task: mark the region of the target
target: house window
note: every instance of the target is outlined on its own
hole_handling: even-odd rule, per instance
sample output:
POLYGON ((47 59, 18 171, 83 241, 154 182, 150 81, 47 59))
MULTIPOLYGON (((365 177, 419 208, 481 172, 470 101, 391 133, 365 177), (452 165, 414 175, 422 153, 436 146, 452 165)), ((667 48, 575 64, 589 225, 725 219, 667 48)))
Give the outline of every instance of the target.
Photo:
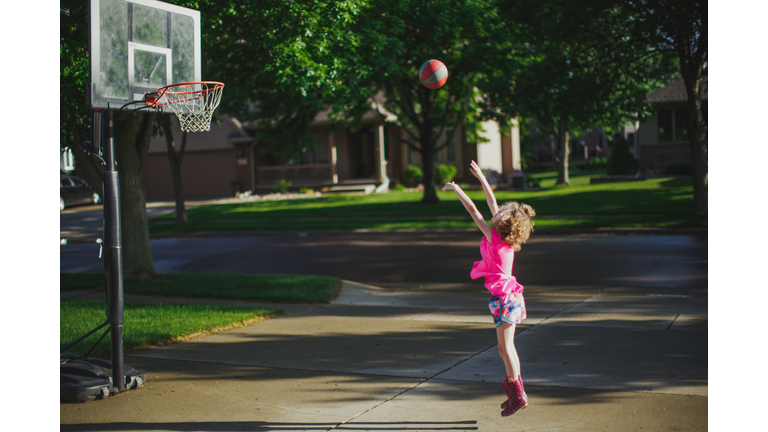
POLYGON ((675 141, 688 141, 688 109, 684 108, 679 109, 675 109, 675 141))
POLYGON ((671 142, 673 139, 673 111, 670 109, 659 109, 657 113, 658 129, 658 142, 671 142))
POLYGON ((658 142, 684 142, 689 140, 688 127, 688 108, 678 108, 676 109, 659 109, 657 113, 658 127, 658 142))
POLYGON ((328 163, 328 159, 325 154, 322 141, 322 137, 318 136, 311 136, 309 139, 309 143, 302 149, 302 153, 289 161, 284 165, 308 165, 328 163))
POLYGON ((75 170, 74 156, 70 148, 64 148, 61 153, 61 169, 64 171, 71 172, 75 170))

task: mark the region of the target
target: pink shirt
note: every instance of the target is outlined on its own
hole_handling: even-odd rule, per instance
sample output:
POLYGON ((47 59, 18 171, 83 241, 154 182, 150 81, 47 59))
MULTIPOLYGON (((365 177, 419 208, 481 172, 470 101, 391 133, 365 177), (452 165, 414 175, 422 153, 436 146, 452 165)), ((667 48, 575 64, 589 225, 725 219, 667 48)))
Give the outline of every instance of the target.
POLYGON ((506 295, 518 293, 522 292, 524 288, 516 279, 512 274, 514 258, 514 250, 502 240, 494 228, 490 245, 483 236, 480 249, 483 260, 474 263, 470 275, 473 280, 481 277, 485 277, 485 286, 493 295, 501 297, 506 295))

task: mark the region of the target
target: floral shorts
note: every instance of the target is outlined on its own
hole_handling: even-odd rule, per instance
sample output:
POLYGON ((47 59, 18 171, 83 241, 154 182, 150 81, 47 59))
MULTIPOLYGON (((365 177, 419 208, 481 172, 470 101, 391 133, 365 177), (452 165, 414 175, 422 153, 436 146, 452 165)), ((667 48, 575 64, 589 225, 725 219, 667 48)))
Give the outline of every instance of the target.
POLYGON ((493 316, 496 328, 502 323, 515 324, 519 323, 528 316, 527 315, 524 299, 522 293, 519 293, 501 297, 493 295, 489 303, 489 308, 493 316))

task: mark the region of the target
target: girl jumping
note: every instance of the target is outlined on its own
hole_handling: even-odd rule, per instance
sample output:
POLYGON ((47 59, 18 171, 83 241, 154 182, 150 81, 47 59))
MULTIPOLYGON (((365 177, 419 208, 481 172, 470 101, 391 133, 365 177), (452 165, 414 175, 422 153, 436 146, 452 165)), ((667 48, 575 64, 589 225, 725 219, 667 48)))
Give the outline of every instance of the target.
POLYGON ((528 239, 533 229, 533 223, 531 219, 536 213, 530 205, 514 202, 507 203, 499 208, 490 185, 476 162, 471 162, 471 173, 481 181, 487 202, 493 216, 490 226, 485 220, 474 204, 457 184, 452 182, 445 185, 441 191, 453 190, 484 235, 480 248, 482 260, 474 263, 470 275, 472 279, 485 277, 485 286, 492 294, 489 307, 495 321, 499 352, 504 363, 506 371, 502 387, 507 396, 507 401, 501 404, 503 418, 510 415, 528 406, 528 399, 524 389, 520 371, 520 362, 514 344, 515 325, 527 317, 523 294, 523 287, 512 274, 513 263, 515 254, 528 239))

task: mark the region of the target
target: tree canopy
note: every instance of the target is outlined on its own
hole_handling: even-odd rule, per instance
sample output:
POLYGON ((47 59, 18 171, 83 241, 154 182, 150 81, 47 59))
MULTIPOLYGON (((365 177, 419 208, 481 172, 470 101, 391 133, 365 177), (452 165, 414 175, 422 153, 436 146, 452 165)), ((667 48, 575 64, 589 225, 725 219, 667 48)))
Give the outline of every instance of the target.
POLYGON ((586 3, 577 3, 560 0, 502 0, 500 9, 505 21, 518 23, 522 46, 516 54, 508 58, 504 70, 513 71, 509 76, 495 76, 484 89, 492 105, 511 115, 520 115, 534 119, 547 136, 552 136, 553 157, 558 169, 557 184, 568 185, 569 137, 597 125, 609 133, 629 122, 650 115, 650 108, 645 102, 646 93, 661 86, 670 59, 651 52, 647 41, 633 37, 632 17, 613 0, 598 0, 586 3))
POLYGON ((88 42, 88 3, 84 1, 72 0, 61 0, 60 5, 60 141, 61 147, 77 148, 82 141, 88 139, 90 132, 90 119, 85 94, 86 85, 89 81, 89 58, 87 50, 88 42))
MULTIPOLYGON (((320 111, 331 108, 331 120, 355 125, 377 98, 407 132, 406 145, 421 154, 426 186, 432 183, 434 157, 451 131, 463 126, 467 143, 479 142, 481 121, 493 118, 501 123, 514 116, 533 118, 549 134, 557 137, 556 157, 561 160, 559 182, 567 185, 568 135, 597 125, 608 131, 649 113, 644 96, 669 77, 667 52, 674 51, 693 84, 700 83, 706 45, 706 12, 683 31, 679 22, 683 13, 701 14, 700 8, 688 10, 679 0, 597 0, 583 4, 559 0, 366 0, 285 2, 281 0, 171 0, 174 4, 201 10, 203 78, 227 83, 220 110, 263 127, 261 139, 273 143, 271 150, 287 159, 301 151, 306 129, 320 111), (420 64, 429 59, 443 60, 449 70, 449 80, 443 88, 431 91, 418 83, 417 75, 420 64)), ((61 146, 75 148, 88 136, 88 110, 85 104, 85 86, 88 81, 87 1, 61 0, 61 146)), ((77 165, 89 171, 88 158, 76 150, 77 165)), ((430 186, 425 189, 424 202, 435 202, 438 198, 430 186)))
MULTIPOLYGON (((321 110, 330 109, 332 123, 346 122, 354 128, 372 107, 376 96, 383 94, 383 108, 397 116, 396 122, 408 131, 407 145, 421 154, 426 184, 432 185, 434 156, 440 149, 437 142, 458 125, 463 125, 470 143, 478 140, 480 120, 494 116, 484 109, 477 88, 493 66, 492 60, 509 48, 509 38, 501 38, 503 31, 493 1, 476 0, 396 1, 295 2, 231 0, 195 2, 203 17, 203 38, 204 76, 226 82, 227 88, 222 103, 222 111, 236 115, 240 120, 251 120, 265 129, 259 138, 273 142, 272 151, 287 159, 301 151, 307 127, 321 110), (417 80, 418 70, 423 62, 433 58, 441 60, 449 67, 449 84, 438 90, 425 89, 417 80)), ((424 202, 437 202, 435 191, 429 186, 425 191, 424 202)))
POLYGON ((350 30, 365 4, 364 0, 287 2, 280 0, 203 0, 199 1, 175 1, 178 5, 195 7, 201 11, 203 78, 225 82, 226 87, 219 110, 260 126, 264 132, 258 138, 274 144, 269 147, 272 152, 287 159, 301 151, 302 137, 317 114, 328 106, 335 107, 340 94, 348 93, 349 82, 344 77, 356 67, 350 63, 351 55, 359 45, 359 37, 350 30))
POLYGON ((682 77, 686 88, 689 118, 687 126, 693 172, 694 194, 694 205, 696 214, 705 214, 708 210, 708 124, 703 105, 703 90, 708 77, 707 71, 708 59, 708 2, 699 0, 636 0, 622 5, 633 20, 636 38, 647 42, 652 52, 671 54, 677 57, 682 77))
POLYGON ((370 101, 379 94, 383 95, 382 107, 397 117, 396 124, 403 127, 407 135, 403 142, 410 148, 420 154, 423 167, 425 191, 423 202, 438 202, 433 185, 435 156, 453 137, 453 132, 460 127, 464 129, 467 142, 474 143, 480 140, 481 122, 486 119, 496 118, 496 114, 486 109, 478 88, 496 68, 493 60, 511 49, 510 38, 501 36, 509 29, 503 29, 493 1, 475 0, 453 1, 444 0, 428 1, 396 0, 392 1, 372 1, 362 11, 353 29, 360 39, 361 47, 354 54, 354 76, 347 81, 349 90, 340 101, 346 108, 345 114, 351 118, 357 118, 370 107, 370 101), (429 89, 418 82, 418 71, 422 64, 431 59, 441 60, 449 70, 448 82, 439 89, 429 89))

